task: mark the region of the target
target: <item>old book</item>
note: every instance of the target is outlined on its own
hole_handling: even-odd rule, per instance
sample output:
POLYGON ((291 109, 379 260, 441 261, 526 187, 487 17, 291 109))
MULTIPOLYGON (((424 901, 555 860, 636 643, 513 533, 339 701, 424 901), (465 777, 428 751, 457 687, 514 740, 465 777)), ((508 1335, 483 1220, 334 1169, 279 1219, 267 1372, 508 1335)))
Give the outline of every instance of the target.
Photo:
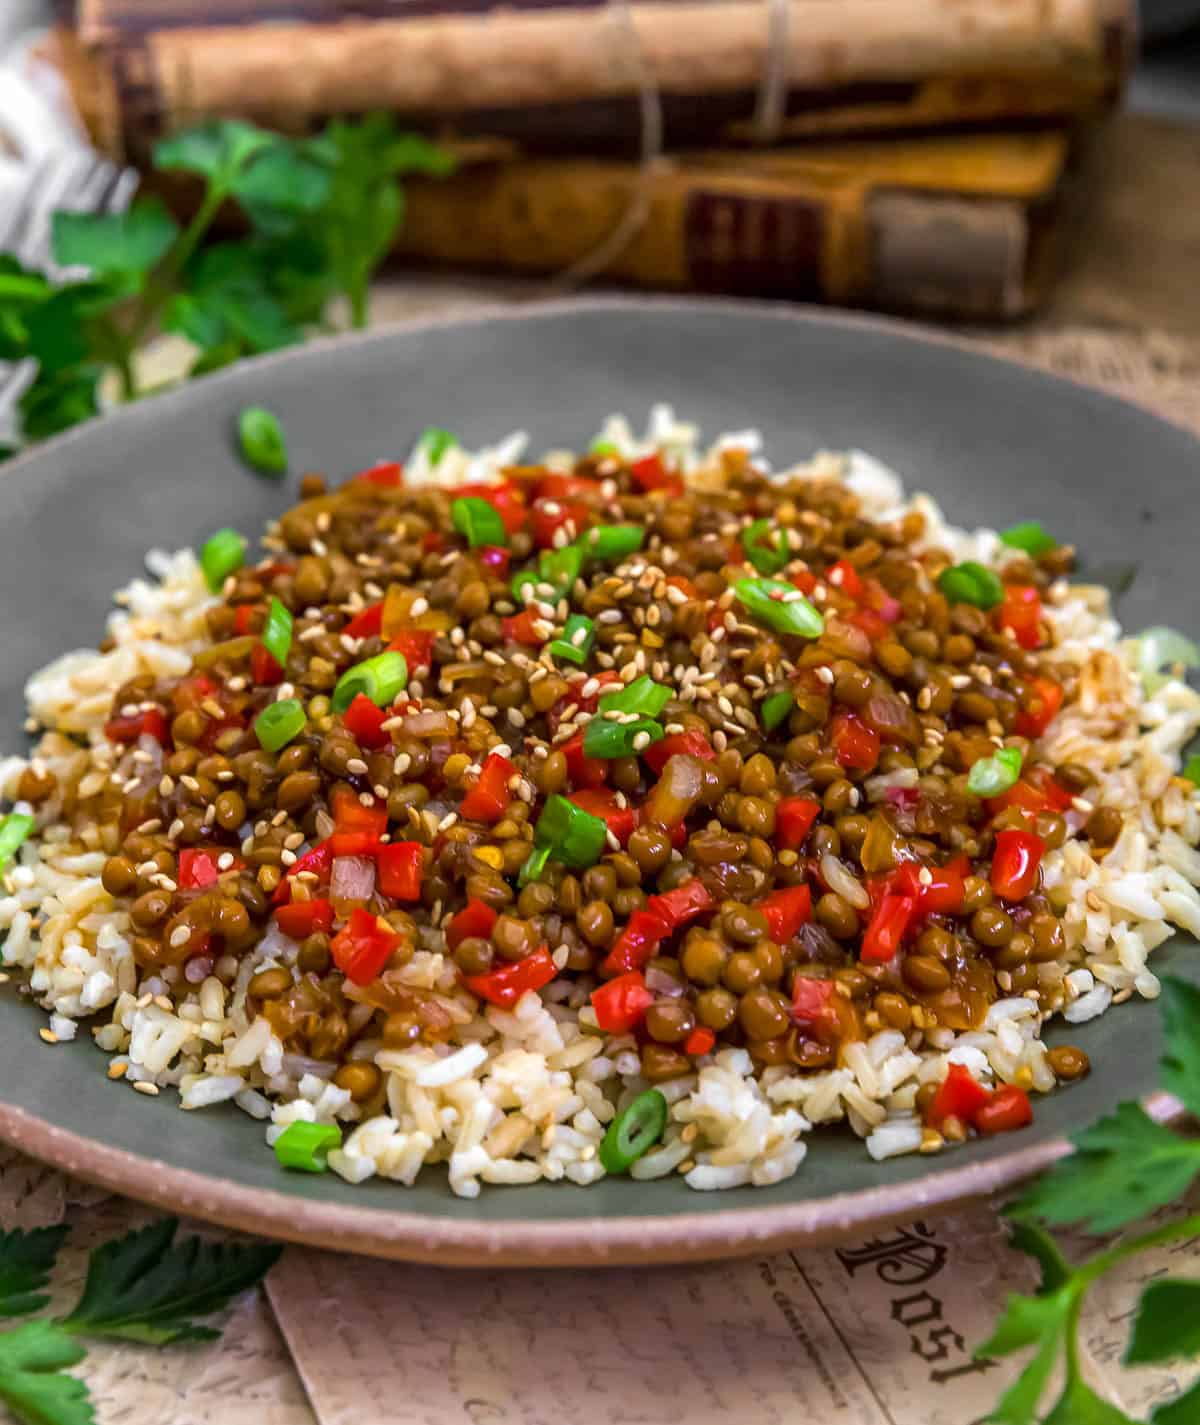
POLYGON ((649 166, 610 160, 534 159, 469 167, 448 181, 410 183, 406 221, 396 247, 406 257, 465 267, 601 276, 654 287, 802 299, 942 316, 1009 319, 1035 308, 1049 286, 1064 225, 1072 146, 1065 131, 846 142, 767 152, 699 152, 649 166))
POLYGON ((61 64, 95 141, 115 156, 141 160, 158 133, 210 116, 240 116, 292 131, 333 114, 386 108, 413 126, 444 134, 505 139, 537 152, 635 149, 661 117, 661 146, 774 142, 811 136, 1092 115, 1113 102, 1133 49, 1136 0, 59 0, 61 64))

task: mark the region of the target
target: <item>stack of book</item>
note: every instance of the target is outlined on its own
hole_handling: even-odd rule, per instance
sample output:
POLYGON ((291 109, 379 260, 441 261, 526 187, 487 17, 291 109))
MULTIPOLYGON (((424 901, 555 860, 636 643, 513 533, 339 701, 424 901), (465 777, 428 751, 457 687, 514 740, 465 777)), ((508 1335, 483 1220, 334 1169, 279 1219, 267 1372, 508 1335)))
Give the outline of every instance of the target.
POLYGON ((408 126, 461 145, 467 159, 452 180, 413 182, 398 249, 406 258, 467 268, 551 273, 573 270, 650 287, 807 299, 955 317, 1012 318, 1037 306, 1060 263, 1078 154, 1119 99, 1135 44, 1135 0, 180 0, 60 0, 59 52, 64 75, 95 144, 115 157, 141 163, 160 134, 204 118, 237 116, 296 133, 336 114, 387 108, 408 126))

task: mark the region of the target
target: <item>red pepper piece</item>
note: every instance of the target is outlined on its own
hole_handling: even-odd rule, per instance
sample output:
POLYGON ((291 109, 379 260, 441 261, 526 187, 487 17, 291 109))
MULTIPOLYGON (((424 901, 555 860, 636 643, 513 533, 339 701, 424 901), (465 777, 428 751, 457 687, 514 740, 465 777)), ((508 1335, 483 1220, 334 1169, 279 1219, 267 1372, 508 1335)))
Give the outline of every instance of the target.
POLYGON ((618 805, 615 792, 605 788, 592 788, 586 787, 569 794, 568 800, 585 811, 603 820, 623 848, 627 844, 630 836, 637 825, 638 818, 635 809, 627 805, 623 806, 618 805))
POLYGON ((337 788, 333 797, 334 833, 329 839, 333 856, 358 855, 374 855, 380 847, 380 839, 387 830, 387 807, 364 806, 353 792, 345 788, 337 788))
POLYGON ((334 914, 332 903, 326 899, 312 899, 279 905, 273 915, 282 932, 298 941, 318 932, 327 933, 332 929, 334 914))
POLYGON ((392 636, 388 644, 388 650, 400 652, 405 658, 410 677, 419 669, 430 669, 432 665, 435 636, 433 632, 425 630, 401 630, 392 636))
POLYGON ((555 978, 558 972, 547 948, 543 946, 521 960, 507 964, 484 975, 464 977, 463 983, 476 996, 505 1009, 510 1008, 527 992, 538 990, 555 978))
POLYGON ((510 567, 511 552, 507 547, 492 545, 478 547, 474 552, 475 556, 483 566, 501 578, 506 576, 510 567))
POLYGON ((389 734, 382 728, 390 713, 378 707, 364 694, 358 693, 343 714, 343 721, 346 728, 361 746, 370 750, 377 750, 390 742, 389 734))
POLYGON ((692 730, 683 733, 670 735, 653 744, 642 753, 643 759, 656 775, 660 774, 671 756, 678 754, 690 755, 706 761, 716 759, 717 754, 706 736, 698 731, 692 730))
POLYGON ((882 616, 873 610, 864 608, 857 608, 844 615, 845 620, 862 631, 873 642, 879 641, 888 635, 890 630, 889 626, 882 616))
POLYGON ((717 900, 699 878, 692 878, 669 891, 651 896, 647 903, 647 909, 665 923, 669 931, 673 931, 695 919, 717 908, 717 900))
POLYGON ((178 885, 181 890, 196 889, 204 889, 217 883, 220 874, 217 864, 217 855, 206 851, 191 849, 184 849, 179 852, 178 863, 178 885))
POLYGON ((839 589, 849 598, 857 602, 865 593, 863 581, 856 568, 845 559, 839 559, 830 567, 825 576, 827 582, 835 588, 839 589))
POLYGON ((383 600, 367 606, 351 618, 341 632, 347 636, 357 639, 380 636, 382 630, 383 610, 383 600))
POLYGON ((1051 679, 1038 675, 1030 680, 1034 690, 1033 698, 1018 714, 1015 724, 1015 730, 1018 735, 1030 738, 1040 737, 1061 708, 1063 697, 1063 688, 1051 679))
POLYGON ((767 919, 770 938, 779 945, 788 943, 811 917, 811 892, 806 884, 774 891, 763 900, 757 903, 757 908, 767 919))
POLYGON ((163 747, 169 746, 169 732, 166 716, 160 708, 154 707, 140 710, 134 714, 112 718, 105 725, 105 735, 110 741, 122 744, 135 743, 141 735, 151 736, 163 747))
POLYGON ((463 909, 456 913, 447 925, 445 933, 447 946, 453 951, 466 938, 489 938, 498 916, 498 912, 478 899, 471 898, 463 909))
POLYGON ((1011 634, 1022 648, 1035 649, 1041 646, 1042 639, 1039 626, 1043 615, 1040 595, 1036 587, 1023 585, 1007 585, 1005 591, 1003 601, 995 613, 997 625, 1011 634))
POLYGON ((1033 1121, 1033 1109, 1027 1093, 1017 1086, 1005 1085, 996 1090, 990 1101, 977 1109, 972 1122, 979 1132, 986 1135, 1015 1130, 1028 1125, 1033 1121))
POLYGON ((537 499, 532 506, 532 532, 535 546, 540 549, 553 549, 570 542, 584 532, 589 522, 590 508, 579 500, 537 499))
POLYGON ((354 908, 347 924, 333 937, 330 947, 334 963, 343 974, 355 984, 364 985, 377 977, 401 942, 401 937, 386 927, 374 916, 362 908, 354 908))
POLYGON ((656 453, 633 462, 630 466, 631 481, 643 492, 659 491, 673 496, 682 495, 684 490, 683 478, 677 473, 668 469, 660 456, 656 453))
POLYGON ((244 604, 236 607, 234 611, 234 619, 232 631, 234 635, 241 636, 258 632, 260 606, 253 604, 244 604))
POLYGON ((698 1026, 688 1034, 683 1044, 683 1051, 690 1056, 698 1057, 708 1053, 715 1047, 716 1036, 713 1030, 704 1026, 698 1026))
POLYGON ((535 625, 544 622, 532 609, 525 609, 519 614, 502 618, 501 623, 505 639, 530 646, 541 646, 547 640, 535 625))
POLYGON ((954 1117, 965 1125, 973 1124, 979 1111, 987 1106, 992 1097, 991 1092, 977 1081, 965 1066, 952 1063, 927 1112, 926 1119, 930 1126, 940 1128, 947 1118, 954 1117))
POLYGON ((993 817, 1010 806, 1016 806, 1033 814, 1043 811, 1063 812, 1072 806, 1073 795, 1057 781, 1046 767, 1035 765, 1027 769, 1022 779, 1006 792, 997 797, 988 799, 985 806, 993 817))
POLYGON ((880 754, 880 737, 874 730, 868 727, 853 713, 840 712, 832 719, 830 735, 836 761, 843 767, 868 772, 876 765, 880 754))
POLYGON ((203 701, 214 696, 219 691, 217 684, 204 673, 189 675, 179 681, 171 695, 173 704, 177 711, 198 708, 203 701))
POLYGON ((256 686, 275 686, 283 681, 285 671, 283 667, 266 648, 263 644, 259 643, 252 648, 250 656, 250 671, 252 680, 256 686))
POLYGON ((896 870, 890 879, 890 889, 899 895, 913 898, 917 903, 917 914, 956 914, 962 912, 965 893, 965 877, 970 874, 970 863, 965 854, 960 854, 944 865, 920 867, 912 863, 907 863, 896 870), (922 873, 928 873, 928 883, 921 880, 922 873))
POLYGON ((400 488, 403 484, 403 467, 401 463, 392 461, 383 461, 359 472, 352 477, 352 481, 370 484, 385 488, 400 488))
POLYGON ((538 498, 548 498, 554 500, 568 499, 583 496, 597 496, 599 492, 599 482, 592 478, 555 472, 544 475, 538 482, 537 492, 538 498))
POLYGON ((887 624, 893 624, 899 620, 903 612, 901 603, 889 593, 878 580, 870 577, 861 578, 862 590, 861 598, 864 608, 876 614, 887 624))
POLYGON ((456 488, 451 492, 452 498, 477 497, 491 504, 500 516, 508 534, 513 534, 524 527, 528 517, 524 496, 519 487, 509 482, 491 484, 475 482, 456 488))
POLYGON ((821 803, 812 798, 804 796, 783 797, 776 805, 776 817, 775 842, 778 849, 797 849, 804 843, 821 809, 821 803))
POLYGON ((445 547, 445 538, 439 530, 428 530, 423 533, 420 540, 422 553, 441 552, 445 547))
POLYGON ((581 730, 557 749, 562 752, 566 760, 570 780, 575 789, 597 787, 603 784, 607 775, 607 762, 602 759, 588 758, 583 751, 583 734, 581 730))
POLYGON ((317 883, 321 885, 328 884, 334 855, 331 839, 317 844, 297 860, 288 870, 274 893, 273 901, 276 905, 289 902, 291 894, 291 878, 301 873, 309 873, 317 877, 317 883))
POLYGON ((1046 848, 1041 838, 1030 832, 1006 828, 996 834, 990 878, 992 891, 1004 900, 1022 900, 1034 889, 1041 860, 1046 848))
POLYGON ((377 866, 378 888, 385 895, 395 900, 415 902, 420 900, 422 875, 424 862, 423 847, 420 842, 404 841, 380 846, 377 853, 377 866))
POLYGON ((868 963, 884 963, 891 960, 898 951, 911 922, 917 911, 916 897, 902 895, 887 889, 879 900, 862 940, 859 959, 868 963))
POLYGON ((485 760, 478 780, 464 798, 460 806, 460 814, 465 819, 493 823, 501 819, 514 794, 509 789, 509 781, 519 773, 514 763, 500 754, 492 753, 485 760))
POLYGON ((646 1010, 655 1000, 655 995, 647 989, 643 974, 639 971, 631 971, 620 975, 597 988, 590 997, 598 1026, 607 1033, 614 1034, 628 1033, 642 1021, 646 1010))
POLYGON ((799 974, 794 981, 791 1011, 791 1016, 795 1023, 809 1031, 827 1028, 837 1024, 835 983, 831 980, 819 979, 799 974))
POLYGON ((641 910, 633 913, 600 967, 600 974, 610 976, 642 969, 654 955, 659 944, 669 933, 669 928, 659 916, 647 910, 641 910))
POLYGON ((606 670, 588 679, 578 682, 551 707, 547 714, 547 721, 551 736, 555 735, 569 709, 585 713, 593 713, 597 710, 600 697, 617 685, 624 686, 623 680, 616 671, 606 670), (593 680, 596 684, 595 689, 584 697, 580 689, 593 680))

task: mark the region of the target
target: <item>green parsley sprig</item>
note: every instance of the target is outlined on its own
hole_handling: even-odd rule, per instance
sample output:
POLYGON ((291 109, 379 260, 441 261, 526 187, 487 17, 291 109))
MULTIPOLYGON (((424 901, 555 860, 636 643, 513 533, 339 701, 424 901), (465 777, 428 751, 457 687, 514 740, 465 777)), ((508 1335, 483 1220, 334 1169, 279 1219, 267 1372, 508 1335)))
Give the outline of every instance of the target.
POLYGON ((330 329, 334 302, 345 302, 354 326, 365 326, 370 277, 387 252, 403 215, 402 174, 445 175, 455 166, 451 156, 418 136, 400 132, 389 115, 375 114, 356 121, 335 120, 313 138, 293 139, 235 120, 210 123, 164 138, 154 147, 153 166, 160 174, 189 175, 203 185, 198 208, 184 227, 156 196, 140 196, 125 213, 101 215, 58 212, 52 222, 52 253, 59 266, 87 268, 86 279, 58 284, 0 254, 0 361, 36 363, 36 377, 19 402, 20 436, 27 443, 48 437, 98 413, 103 377, 113 372, 123 401, 140 397, 136 356, 143 342, 158 329, 184 335, 197 351, 188 375, 201 375, 243 357, 298 343, 313 329, 330 329), (240 210, 249 232, 243 237, 204 244, 219 213, 231 203, 240 210))
MULTIPOLYGON (((1124 1412, 1095 1394, 1085 1382, 1080 1369, 1079 1325, 1086 1294, 1096 1281, 1126 1259, 1169 1242, 1200 1235, 1200 1215, 1193 1215, 1118 1241, 1076 1266, 1070 1265, 1042 1224, 1077 1223, 1096 1236, 1117 1232, 1152 1211, 1178 1201, 1200 1174, 1200 1138, 1159 1125, 1136 1103, 1127 1102, 1074 1137, 1075 1152, 1039 1179, 1008 1210, 1013 1245, 1035 1258, 1042 1272, 1035 1295, 1011 1295, 992 1336, 976 1354, 994 1357, 1032 1349, 1032 1358, 986 1419, 1006 1425, 1137 1425, 1124 1412), (1061 1360, 1063 1389, 1046 1414, 1041 1409, 1052 1373, 1061 1360)), ((1157 1277, 1144 1288, 1133 1317, 1124 1363, 1137 1366, 1200 1355, 1200 1281, 1157 1277)), ((1162 999, 1166 1048, 1161 1062, 1160 1083, 1194 1115, 1200 1115, 1200 989, 1174 976, 1163 981, 1162 999)), ((1200 1418, 1200 1382, 1152 1412, 1151 1425, 1194 1425, 1200 1418)))
MULTIPOLYGON (((54 1320, 32 1320, 0 1332, 0 1402, 25 1425, 94 1425, 95 1415, 86 1383, 65 1372, 87 1356, 79 1336, 103 1337, 154 1345, 214 1339, 221 1333, 193 1319, 212 1315, 264 1277, 283 1249, 269 1243, 213 1243, 194 1236, 176 1242, 177 1219, 166 1219, 107 1243, 92 1252, 82 1293, 70 1312, 54 1320)), ((49 1282, 67 1227, 0 1233, 0 1316, 28 1315, 45 1308, 50 1298, 41 1291, 49 1282)))

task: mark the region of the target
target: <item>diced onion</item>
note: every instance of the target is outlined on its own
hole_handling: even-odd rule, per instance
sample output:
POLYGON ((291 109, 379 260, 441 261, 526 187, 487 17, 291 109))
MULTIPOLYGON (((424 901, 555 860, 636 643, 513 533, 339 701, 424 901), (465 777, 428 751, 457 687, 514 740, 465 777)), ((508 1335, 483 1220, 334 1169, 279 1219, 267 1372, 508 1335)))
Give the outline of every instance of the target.
POLYGON ((374 892, 376 873, 375 863, 371 858, 356 856, 346 856, 333 859, 330 886, 330 896, 335 900, 368 901, 374 892))
POLYGON ((863 886, 832 853, 826 852, 820 859, 820 875, 830 890, 840 896, 854 908, 860 910, 866 910, 870 904, 869 894, 863 886))

